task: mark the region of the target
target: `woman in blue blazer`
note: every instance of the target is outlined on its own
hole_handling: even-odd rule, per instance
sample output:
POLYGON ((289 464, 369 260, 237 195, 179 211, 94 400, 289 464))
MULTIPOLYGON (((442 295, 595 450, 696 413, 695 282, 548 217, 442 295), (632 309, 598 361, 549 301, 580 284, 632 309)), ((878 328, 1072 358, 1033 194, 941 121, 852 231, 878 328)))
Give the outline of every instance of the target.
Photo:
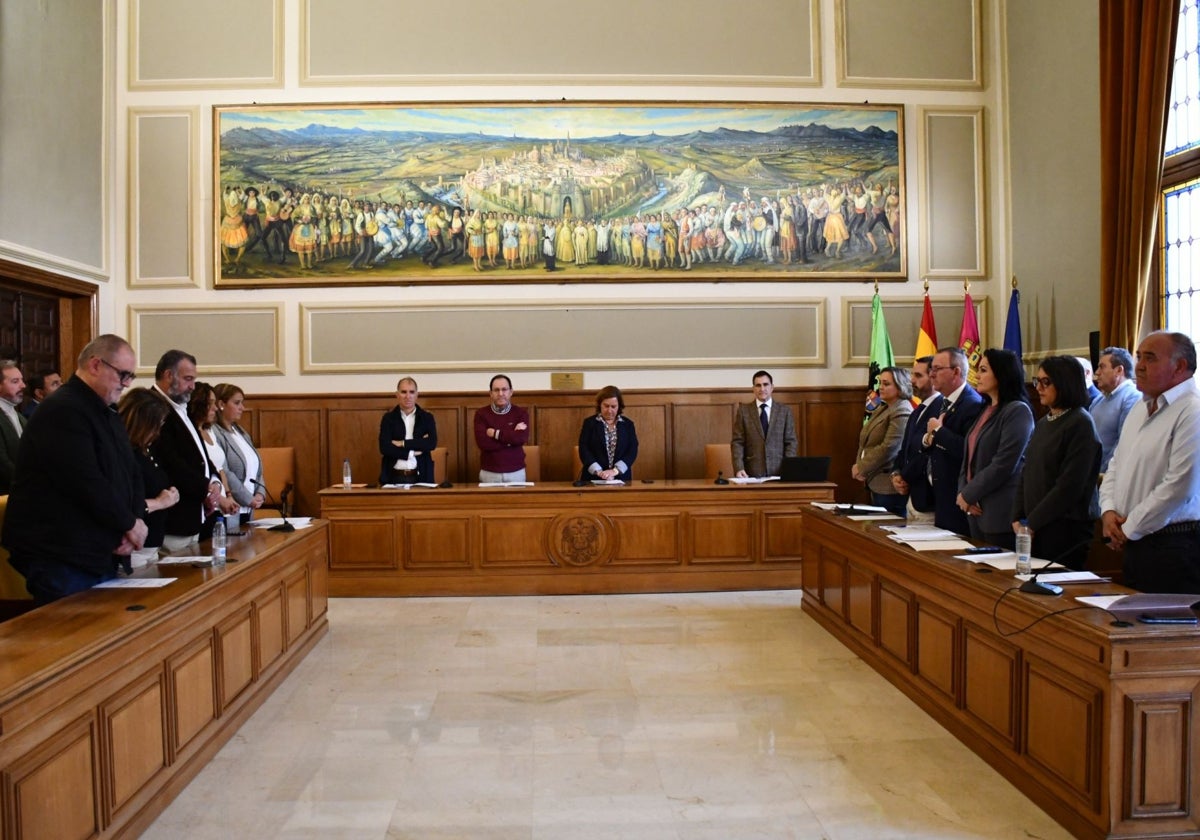
POLYGON ((963 463, 960 471, 957 504, 967 515, 971 538, 1011 549, 1016 539, 1011 526, 1011 514, 1024 460, 1024 453, 1034 425, 1025 387, 1023 369, 1016 355, 1010 351, 995 348, 986 350, 980 362, 978 391, 988 402, 965 437, 963 463))
POLYGON ((583 466, 580 477, 580 481, 617 479, 627 483, 632 479, 631 468, 638 455, 638 441, 633 421, 623 415, 624 403, 620 390, 614 386, 607 386, 599 391, 595 399, 597 414, 583 421, 578 441, 579 457, 583 466))

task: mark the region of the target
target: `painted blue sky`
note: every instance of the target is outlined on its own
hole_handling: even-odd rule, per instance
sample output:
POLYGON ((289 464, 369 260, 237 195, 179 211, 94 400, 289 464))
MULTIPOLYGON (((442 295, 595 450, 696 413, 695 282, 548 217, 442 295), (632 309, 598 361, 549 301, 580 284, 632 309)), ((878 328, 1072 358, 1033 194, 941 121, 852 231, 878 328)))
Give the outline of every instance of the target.
POLYGON ((300 129, 315 123, 329 127, 375 131, 414 130, 435 133, 476 133, 505 137, 560 138, 569 135, 576 138, 610 135, 619 132, 632 136, 655 134, 669 136, 723 128, 766 132, 784 125, 818 123, 834 128, 864 129, 875 126, 884 131, 898 132, 897 111, 891 108, 845 110, 820 106, 763 107, 615 106, 580 106, 562 107, 550 105, 500 107, 454 105, 437 107, 301 108, 256 107, 243 110, 229 109, 220 112, 220 133, 237 128, 300 129))

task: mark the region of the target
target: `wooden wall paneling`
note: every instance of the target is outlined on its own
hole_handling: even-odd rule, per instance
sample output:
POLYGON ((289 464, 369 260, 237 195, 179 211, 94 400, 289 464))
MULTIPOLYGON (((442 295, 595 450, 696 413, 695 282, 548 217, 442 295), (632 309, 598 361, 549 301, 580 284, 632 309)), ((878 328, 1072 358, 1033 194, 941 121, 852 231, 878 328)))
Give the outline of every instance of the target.
POLYGON ((674 445, 670 457, 673 478, 704 478, 704 446, 710 443, 729 443, 734 415, 734 400, 722 404, 712 405, 674 404, 671 420, 671 435, 674 445))
POLYGON ((847 565, 847 617, 849 626, 866 636, 865 644, 875 644, 876 637, 874 623, 875 576, 870 570, 851 560, 847 565))
POLYGON ((287 576, 284 581, 286 596, 286 642, 289 649, 302 635, 308 626, 308 576, 305 569, 300 569, 287 576))
POLYGON ((943 696, 943 701, 959 705, 960 670, 960 659, 961 619, 925 599, 918 598, 916 602, 916 676, 929 687, 943 696))
POLYGON ((638 436, 639 446, 638 458, 633 468, 634 480, 649 479, 661 479, 668 476, 667 454, 670 450, 668 438, 668 423, 669 407, 665 402, 659 401, 654 404, 642 405, 634 405, 627 403, 625 413, 635 424, 638 436))
POLYGON ((213 643, 212 632, 207 632, 203 635, 167 659, 171 759, 174 764, 187 749, 199 733, 217 717, 213 643))
POLYGON ((879 622, 878 632, 879 646, 899 660, 907 670, 911 670, 914 663, 913 649, 915 621, 915 600, 912 592, 881 576, 879 583, 879 622))
MULTIPOLYGON (((1127 778, 1121 780, 1120 788, 1130 805, 1129 817, 1133 820, 1174 815, 1183 818, 1196 812, 1189 795, 1190 782, 1188 768, 1194 765, 1197 747, 1193 726, 1198 688, 1195 678, 1157 678, 1152 685, 1138 685, 1120 700, 1125 723, 1124 731, 1119 733, 1122 744, 1127 778)), ((1185 819, 1180 826, 1181 832, 1198 828, 1193 820, 1185 819)))
POLYGON ((1000 640, 993 634, 967 623, 964 627, 964 709, 969 714, 1008 749, 1016 749, 1018 740, 1017 719, 1019 708, 1018 690, 1020 649, 1010 643, 1000 640))
POLYGON ((861 397, 853 402, 841 402, 809 401, 806 406, 804 428, 797 431, 807 454, 812 456, 831 455, 828 479, 838 485, 837 499, 845 501, 861 501, 865 499, 864 485, 850 478, 850 472, 857 456, 858 437, 862 427, 863 409, 861 397))
POLYGON ((220 711, 225 712, 254 679, 252 606, 247 603, 215 626, 217 658, 217 683, 220 711))
POLYGON ((358 483, 378 483, 380 469, 380 457, 378 449, 378 437, 381 412, 377 409, 337 407, 328 411, 329 445, 326 461, 327 485, 339 484, 342 479, 344 459, 350 459, 353 482, 358 483))
POLYGON ((111 823, 115 814, 158 773, 168 767, 165 682, 163 669, 159 666, 143 674, 99 705, 101 728, 101 750, 106 772, 104 806, 105 824, 111 823))
POLYGON ((93 714, 87 714, 79 718, 8 766, 3 775, 3 795, 7 817, 6 838, 26 840, 58 840, 62 838, 90 838, 100 834, 101 822, 96 733, 93 714))
MULTIPOLYGON (((376 483, 379 474, 378 433, 380 417, 395 404, 391 394, 336 395, 250 395, 248 427, 259 446, 292 446, 296 453, 297 485, 293 509, 299 515, 316 515, 320 507, 317 491, 340 482, 342 459, 349 456, 355 483, 376 483)), ((704 445, 729 443, 735 404, 749 397, 741 388, 710 391, 638 391, 625 394, 627 415, 637 424, 640 447, 634 475, 640 480, 704 478, 704 445)), ((800 454, 831 456, 830 479, 838 484, 838 500, 862 499, 863 487, 849 478, 862 418, 862 394, 859 388, 777 389, 775 399, 791 407, 796 417, 800 454)), ((568 481, 576 478, 574 452, 581 423, 594 412, 594 391, 520 393, 517 402, 530 411, 531 441, 539 447, 543 481, 568 481)), ((476 483, 480 456, 474 441, 473 414, 487 399, 475 391, 422 394, 421 405, 437 419, 439 444, 448 449, 447 479, 455 483, 476 483)))
POLYGON ((1059 666, 1027 655, 1024 659, 1024 731, 1022 735, 1023 748, 1029 759, 1064 785, 1072 789, 1095 810, 1099 809, 1102 743, 1103 693, 1099 687, 1074 678, 1059 666))
POLYGON ((538 406, 531 411, 531 425, 535 414, 538 434, 537 442, 540 451, 541 481, 572 481, 578 477, 574 449, 578 442, 580 428, 585 419, 595 414, 590 406, 580 405, 562 406, 538 406))
MULTIPOLYGON (((300 407, 300 401, 293 400, 294 404, 278 405, 261 397, 256 397, 253 416, 252 437, 257 446, 292 446, 295 453, 296 484, 291 500, 292 510, 302 515, 314 512, 320 507, 316 493, 321 488, 323 479, 320 472, 322 443, 325 437, 323 412, 320 408, 300 407)), ((270 488, 273 495, 280 492, 278 488, 270 488)))
POLYGON ((255 675, 265 672, 284 653, 286 646, 286 621, 285 590, 282 584, 273 582, 271 586, 255 594, 252 601, 254 607, 255 669, 255 675))

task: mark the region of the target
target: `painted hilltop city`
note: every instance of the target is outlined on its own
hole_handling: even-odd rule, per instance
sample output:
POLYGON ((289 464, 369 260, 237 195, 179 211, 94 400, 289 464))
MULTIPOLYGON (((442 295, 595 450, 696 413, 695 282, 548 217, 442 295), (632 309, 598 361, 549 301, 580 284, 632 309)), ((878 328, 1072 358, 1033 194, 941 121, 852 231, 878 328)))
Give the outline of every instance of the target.
POLYGON ((905 276, 902 107, 823 105, 526 105, 216 107, 214 111, 218 286, 684 280, 793 280, 905 276))

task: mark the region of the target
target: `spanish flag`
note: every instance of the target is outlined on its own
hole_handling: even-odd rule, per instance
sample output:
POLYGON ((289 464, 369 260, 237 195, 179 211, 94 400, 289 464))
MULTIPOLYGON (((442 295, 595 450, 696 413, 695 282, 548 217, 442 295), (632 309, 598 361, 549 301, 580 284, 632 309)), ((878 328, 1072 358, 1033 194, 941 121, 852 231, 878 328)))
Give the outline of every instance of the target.
POLYGON ((968 383, 974 388, 978 383, 978 369, 982 353, 978 325, 970 293, 966 292, 964 296, 964 310, 959 339, 959 346, 967 357, 968 361, 968 383))
POLYGON ((923 357, 936 355, 938 347, 936 333, 936 327, 929 296, 926 292, 924 299, 924 307, 914 357, 918 359, 923 357))

